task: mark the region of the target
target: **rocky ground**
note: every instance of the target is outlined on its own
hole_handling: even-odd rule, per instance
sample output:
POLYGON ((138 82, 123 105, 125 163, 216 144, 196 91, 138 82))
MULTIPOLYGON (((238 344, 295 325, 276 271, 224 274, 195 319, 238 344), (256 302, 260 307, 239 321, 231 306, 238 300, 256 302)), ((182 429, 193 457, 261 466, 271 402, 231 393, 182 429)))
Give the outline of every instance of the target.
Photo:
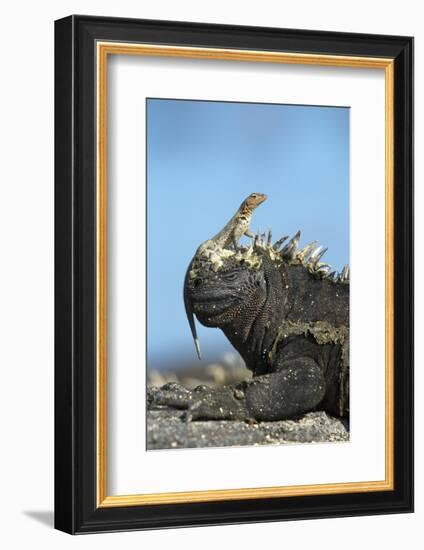
POLYGON ((175 409, 165 408, 158 408, 147 412, 147 446, 148 450, 163 449, 259 445, 345 441, 349 440, 349 433, 342 421, 332 417, 324 412, 315 412, 309 413, 296 420, 275 421, 252 424, 241 421, 202 421, 184 422, 181 418, 182 412, 175 409))
MULTIPOLYGON (((248 423, 241 421, 229 421, 215 420, 186 422, 182 420, 183 410, 157 406, 147 411, 147 447, 152 450, 159 449, 213 447, 323 442, 344 441, 349 440, 349 431, 341 420, 330 416, 324 412, 310 412, 299 419, 293 420, 253 423, 248 423)), ((194 388, 200 384, 215 388, 226 386, 232 386, 252 377, 238 354, 227 353, 221 359, 202 368, 194 366, 169 371, 165 370, 152 370, 148 372, 148 392, 166 383, 173 382, 180 384, 189 389, 194 388)))

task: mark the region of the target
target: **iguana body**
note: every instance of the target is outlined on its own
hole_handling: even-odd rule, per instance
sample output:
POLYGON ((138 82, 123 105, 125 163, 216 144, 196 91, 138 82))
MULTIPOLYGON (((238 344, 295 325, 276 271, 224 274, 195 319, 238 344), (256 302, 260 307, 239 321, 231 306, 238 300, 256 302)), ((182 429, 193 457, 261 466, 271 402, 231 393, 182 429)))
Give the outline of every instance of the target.
POLYGON ((201 387, 196 390, 183 392, 180 386, 166 386, 156 392, 152 402, 163 405, 169 403, 186 410, 187 419, 229 419, 252 418, 258 420, 277 420, 295 417, 313 410, 325 410, 334 415, 347 416, 349 408, 349 288, 347 267, 338 276, 319 260, 325 251, 313 243, 299 251, 297 247, 300 237, 300 231, 279 251, 280 241, 273 246, 269 238, 267 244, 259 234, 249 248, 240 250, 216 249, 213 257, 203 252, 196 254, 187 271, 184 288, 185 300, 200 322, 205 326, 221 328, 253 373, 253 378, 234 388, 213 389, 201 387))

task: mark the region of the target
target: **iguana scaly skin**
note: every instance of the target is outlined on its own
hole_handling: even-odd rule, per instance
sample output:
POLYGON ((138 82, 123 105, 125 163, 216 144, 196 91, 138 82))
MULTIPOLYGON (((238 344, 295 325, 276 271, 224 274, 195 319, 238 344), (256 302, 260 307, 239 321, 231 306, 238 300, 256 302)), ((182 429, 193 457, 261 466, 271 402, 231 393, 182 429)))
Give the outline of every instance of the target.
MULTIPOLYGON (((195 257, 205 256, 213 260, 216 255, 215 252, 227 248, 232 244, 235 251, 239 248, 238 240, 244 235, 253 238, 254 236, 249 229, 253 211, 263 202, 268 198, 265 194, 253 192, 241 204, 237 211, 225 226, 215 236, 201 244, 196 251, 195 257)), ((190 303, 186 299, 185 293, 184 298, 186 312, 196 349, 197 355, 201 359, 200 345, 195 325, 190 303)))
POLYGON ((346 266, 340 274, 332 272, 330 266, 320 261, 325 251, 314 242, 299 250, 300 231, 281 249, 285 237, 273 245, 270 237, 258 234, 250 247, 237 250, 219 247, 197 253, 189 266, 184 285, 185 299, 200 322, 206 326, 220 328, 243 358, 247 366, 253 373, 253 378, 236 387, 213 389, 202 386, 191 392, 177 385, 169 385, 157 390, 150 398, 153 404, 170 405, 186 410, 186 419, 253 419, 264 421, 292 418, 313 410, 324 410, 336 416, 348 416, 349 404, 349 271, 346 266))

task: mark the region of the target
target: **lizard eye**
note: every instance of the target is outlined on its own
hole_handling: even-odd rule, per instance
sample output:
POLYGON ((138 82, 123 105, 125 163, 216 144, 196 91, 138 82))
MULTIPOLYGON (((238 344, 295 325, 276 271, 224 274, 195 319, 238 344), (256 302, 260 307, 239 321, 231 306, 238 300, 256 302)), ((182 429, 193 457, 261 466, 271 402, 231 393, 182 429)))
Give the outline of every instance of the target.
POLYGON ((252 193, 251 196, 253 198, 257 198, 257 194, 256 193, 252 193))

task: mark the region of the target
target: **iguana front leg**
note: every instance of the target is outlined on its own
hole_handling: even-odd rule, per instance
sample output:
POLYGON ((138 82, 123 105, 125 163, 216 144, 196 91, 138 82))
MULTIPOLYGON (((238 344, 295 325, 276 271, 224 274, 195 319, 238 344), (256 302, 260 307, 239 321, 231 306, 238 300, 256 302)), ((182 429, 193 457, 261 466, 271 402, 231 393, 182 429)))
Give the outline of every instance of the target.
POLYGON ((245 407, 249 416, 261 421, 271 421, 289 419, 314 410, 324 397, 326 388, 325 380, 322 372, 318 365, 313 359, 306 357, 299 357, 283 361, 278 367, 278 371, 269 374, 257 376, 250 381, 245 383, 244 393, 245 407))
POLYGON ((167 406, 185 411, 182 418, 186 421, 199 420, 246 420, 271 421, 282 420, 295 417, 314 410, 324 397, 326 389, 325 379, 321 370, 316 362, 308 357, 299 357, 281 360, 277 365, 278 370, 272 373, 258 376, 235 387, 213 388, 205 386, 199 386, 193 390, 189 390, 178 384, 167 384, 161 388, 151 389, 148 395, 148 404, 150 408, 167 406))

